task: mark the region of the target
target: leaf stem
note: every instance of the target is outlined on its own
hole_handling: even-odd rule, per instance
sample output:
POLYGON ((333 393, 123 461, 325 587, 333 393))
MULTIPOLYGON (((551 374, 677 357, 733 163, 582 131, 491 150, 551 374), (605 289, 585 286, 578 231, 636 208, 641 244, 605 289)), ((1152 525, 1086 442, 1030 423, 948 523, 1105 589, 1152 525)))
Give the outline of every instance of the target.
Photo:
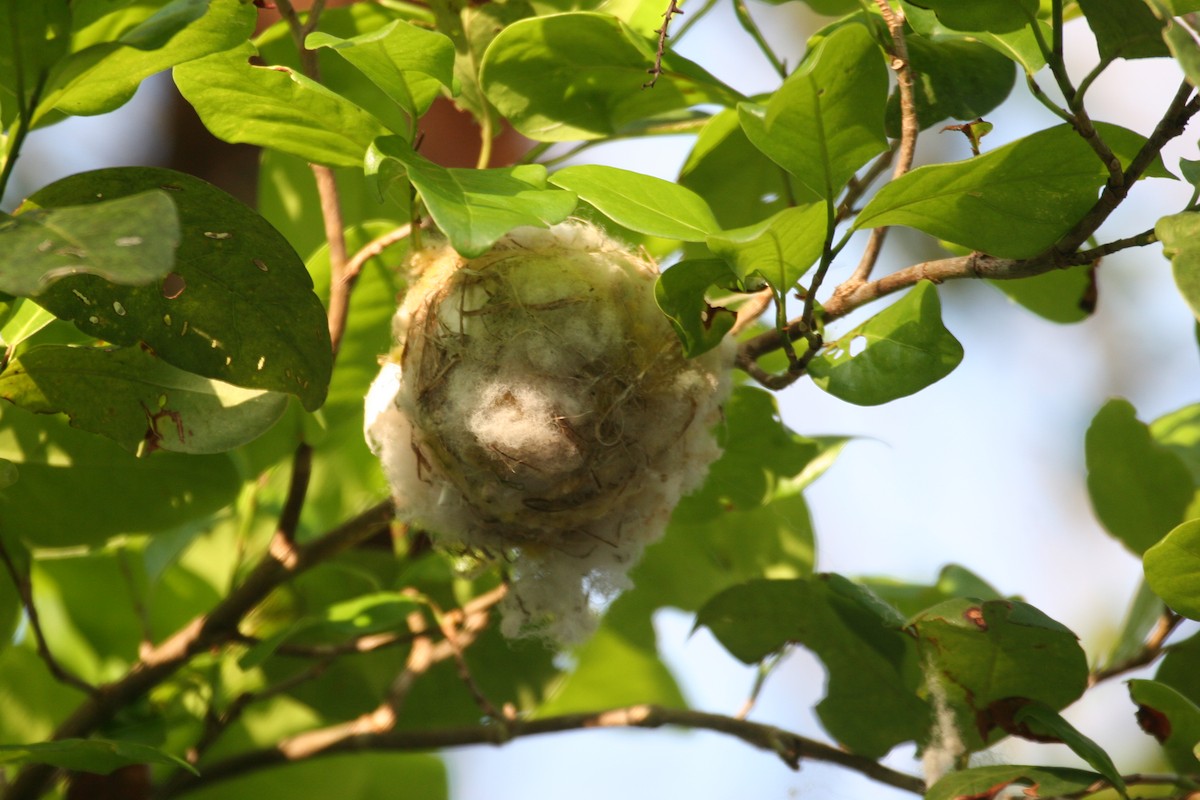
POLYGON ((781 78, 786 79, 788 75, 786 64, 776 55, 750 14, 744 0, 734 0, 734 7, 735 14, 740 25, 747 32, 781 78))

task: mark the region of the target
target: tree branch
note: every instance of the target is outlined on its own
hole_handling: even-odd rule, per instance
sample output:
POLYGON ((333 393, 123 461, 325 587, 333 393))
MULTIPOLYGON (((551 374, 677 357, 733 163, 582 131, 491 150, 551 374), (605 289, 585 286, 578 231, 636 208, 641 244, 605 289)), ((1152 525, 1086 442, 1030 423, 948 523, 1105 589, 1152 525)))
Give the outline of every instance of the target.
MULTIPOLYGON (((269 551, 240 585, 206 615, 195 619, 158 646, 150 650, 119 680, 99 687, 55 731, 52 740, 86 737, 113 718, 115 714, 167 679, 196 655, 235 639, 241 619, 275 589, 301 573, 374 534, 391 521, 395 511, 390 500, 368 509, 317 539, 297 546, 276 535, 269 551)), ((56 770, 53 766, 35 764, 23 768, 4 795, 5 800, 33 800, 41 794, 56 770)))
POLYGON ((1182 621, 1182 617, 1170 609, 1164 608, 1163 614, 1159 618, 1140 650, 1125 660, 1094 672, 1089 676, 1088 683, 1089 687, 1152 663, 1162 655, 1167 639, 1182 621))
MULTIPOLYGON (((582 730, 632 728, 652 729, 668 726, 711 731, 731 736, 759 749, 775 753, 791 768, 798 769, 804 759, 836 764, 884 784, 919 795, 924 794, 925 784, 920 778, 888 768, 875 761, 773 726, 705 712, 648 705, 636 705, 592 713, 570 714, 540 719, 491 722, 479 725, 421 731, 395 730, 347 734, 305 754, 305 758, 366 751, 424 751, 479 744, 501 745, 515 738, 582 730)), ((300 760, 281 746, 246 753, 208 766, 200 777, 189 776, 170 797, 250 772, 300 760)))
POLYGON ((35 640, 37 652, 51 674, 54 678, 65 685, 90 695, 97 693, 97 688, 72 673, 61 665, 53 655, 47 643, 33 596, 32 583, 28 575, 19 570, 2 539, 0 539, 0 558, 3 562, 19 598, 35 640))

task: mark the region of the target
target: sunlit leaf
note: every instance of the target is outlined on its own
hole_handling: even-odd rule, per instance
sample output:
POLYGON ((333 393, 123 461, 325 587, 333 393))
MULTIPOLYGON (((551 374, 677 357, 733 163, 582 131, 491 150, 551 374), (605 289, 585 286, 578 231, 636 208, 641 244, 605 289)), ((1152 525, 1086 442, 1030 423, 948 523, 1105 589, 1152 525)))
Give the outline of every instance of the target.
POLYGON ((1017 765, 987 765, 951 772, 943 777, 928 790, 925 800, 974 800, 1011 785, 1025 787, 1022 796, 1036 798, 1055 798, 1080 794, 1101 780, 1101 776, 1093 772, 1063 767, 1025 766, 1017 765))
POLYGON ((56 279, 75 274, 92 274, 114 283, 130 285, 147 284, 164 277, 174 267, 176 250, 180 242, 180 226, 174 203, 166 191, 156 189, 85 205, 29 210, 14 218, 0 212, 0 292, 30 297, 45 288, 56 279))
POLYGON ((1176 286, 1195 315, 1200 319, 1200 247, 1196 246, 1200 239, 1200 212, 1183 212, 1159 219, 1155 226, 1155 234, 1163 244, 1163 254, 1171 260, 1176 286))
POLYGON ((782 210, 760 223, 736 230, 728 230, 708 236, 706 242, 710 250, 725 258, 736 274, 744 280, 754 275, 761 276, 780 293, 786 295, 807 271, 821 256, 826 243, 828 224, 828 209, 825 203, 815 202, 782 210))
POLYGON ((815 384, 835 396, 860 405, 877 405, 914 393, 945 377, 960 363, 963 356, 962 347, 942 323, 936 287, 923 281, 899 301, 840 338, 811 361, 809 371, 815 384))
POLYGON ((479 74, 488 99, 520 133, 542 142, 600 138, 621 132, 626 127, 645 118, 704 103, 732 106, 743 97, 691 62, 668 50, 663 59, 663 73, 652 90, 643 91, 648 69, 655 63, 655 44, 632 30, 617 18, 601 14, 580 12, 525 19, 511 24, 492 41, 484 57, 479 74))
POLYGON ((127 167, 76 174, 36 192, 21 209, 60 207, 120 198, 154 189, 168 193, 179 214, 180 238, 173 271, 151 286, 124 287, 84 274, 58 280, 37 297, 37 302, 86 333, 108 342, 124 345, 147 344, 160 359, 187 371, 243 387, 296 394, 309 411, 321 405, 326 393, 332 360, 325 312, 312 289, 312 280, 287 241, 251 209, 206 182, 170 169, 127 167))
POLYGON ((161 449, 183 453, 214 453, 228 451, 257 437, 277 421, 285 408, 288 396, 259 390, 244 389, 178 370, 138 347, 117 349, 83 348, 48 345, 32 348, 10 363, 0 375, 0 398, 37 413, 66 413, 76 427, 109 437, 129 451, 137 453, 161 449))
POLYGON ((677 184, 647 175, 608 166, 588 165, 569 167, 556 172, 549 177, 551 183, 573 192, 618 224, 638 232, 660 237, 696 242, 703 241, 708 234, 717 232, 719 228, 710 208, 698 195, 677 184))
POLYGON ((1156 544, 1148 548, 1142 556, 1148 584, 1173 610, 1191 619, 1200 619, 1200 519, 1193 519, 1182 524, 1172 530, 1156 544))
POLYGON ((416 153, 401 137, 389 136, 374 141, 367 156, 366 174, 386 177, 387 161, 395 161, 402 165, 404 173, 416 188, 434 220, 456 249, 464 256, 475 257, 489 250, 498 239, 516 227, 527 226, 545 227, 562 221, 575 209, 576 199, 572 193, 547 187, 545 166, 534 164, 492 169, 470 169, 441 167, 416 153))
POLYGON ((755 146, 794 176, 798 184, 797 202, 833 198, 860 167, 886 148, 887 141, 883 126, 888 84, 886 68, 879 48, 865 27, 851 24, 837 29, 808 54, 804 62, 763 105, 744 103, 738 107, 743 131, 755 146))

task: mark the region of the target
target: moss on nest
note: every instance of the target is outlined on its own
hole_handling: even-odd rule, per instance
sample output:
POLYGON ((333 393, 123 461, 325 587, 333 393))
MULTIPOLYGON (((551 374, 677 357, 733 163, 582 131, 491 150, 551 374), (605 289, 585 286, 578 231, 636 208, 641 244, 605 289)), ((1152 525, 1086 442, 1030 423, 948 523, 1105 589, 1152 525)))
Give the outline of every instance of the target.
POLYGON ((505 610, 504 631, 509 634, 537 632, 565 642, 581 639, 592 627, 589 599, 625 588, 625 575, 646 545, 660 536, 679 497, 697 486, 719 451, 711 432, 728 387, 728 349, 720 349, 693 360, 685 359, 674 333, 654 301, 655 266, 585 223, 568 223, 550 229, 515 230, 485 255, 467 261, 446 245, 424 250, 413 259, 413 283, 394 320, 396 344, 367 398, 367 439, 383 462, 401 517, 430 530, 444 543, 510 561, 513 586, 505 610))

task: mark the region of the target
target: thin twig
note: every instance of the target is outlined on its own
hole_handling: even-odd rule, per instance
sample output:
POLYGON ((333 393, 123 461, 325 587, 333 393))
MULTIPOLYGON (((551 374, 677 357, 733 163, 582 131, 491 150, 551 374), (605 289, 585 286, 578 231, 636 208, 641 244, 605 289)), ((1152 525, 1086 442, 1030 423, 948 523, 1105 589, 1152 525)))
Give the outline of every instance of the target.
POLYGON ((685 13, 679 8, 677 0, 669 0, 668 6, 662 15, 664 19, 662 26, 654 32, 658 34, 658 40, 654 65, 646 71, 652 76, 642 85, 643 89, 653 88, 663 72, 662 62, 665 54, 666 41, 669 36, 669 27, 674 15, 685 13))
MULTIPOLYGON (((913 75, 904 32, 905 21, 903 13, 892 8, 888 0, 875 0, 892 40, 891 67, 896 74, 899 93, 901 128, 900 140, 894 151, 893 181, 911 169, 919 130, 919 121, 917 117, 913 75)), ((886 238, 886 228, 877 228, 872 231, 865 251, 852 275, 835 291, 846 291, 867 281, 874 269, 886 238)))
POLYGON ((2 539, 0 539, 0 558, 3 562, 23 607, 29 627, 34 636, 37 652, 55 679, 67 686, 93 696, 97 693, 98 689, 72 673, 61 665, 53 655, 47 643, 33 596, 32 583, 28 575, 20 571, 2 539))
MULTIPOLYGON (((418 731, 398 730, 349 734, 306 753, 304 757, 320 757, 344 753, 370 751, 423 751, 479 744, 503 744, 512 739, 547 734, 598 729, 638 728, 651 729, 668 726, 711 731, 731 736, 759 749, 774 753, 793 769, 798 769, 804 759, 833 763, 859 773, 875 781, 918 795, 924 794, 925 784, 920 778, 888 768, 878 762, 773 726, 705 712, 648 705, 636 705, 599 712, 572 714, 529 720, 508 720, 503 723, 491 722, 473 726, 418 731)), ((295 753, 275 747, 242 754, 221 762, 210 764, 200 777, 187 776, 178 790, 167 796, 175 796, 253 771, 298 760, 295 753)))
POLYGON ((356 281, 367 261, 382 254, 388 248, 408 238, 411 234, 413 227, 409 224, 405 224, 377 237, 359 249, 346 263, 342 273, 342 282, 352 284, 356 281))
POLYGON ((1152 663, 1163 654, 1166 641, 1182 621, 1182 617, 1170 609, 1165 609, 1140 649, 1127 659, 1092 673, 1089 677, 1088 683, 1089 687, 1152 663))

